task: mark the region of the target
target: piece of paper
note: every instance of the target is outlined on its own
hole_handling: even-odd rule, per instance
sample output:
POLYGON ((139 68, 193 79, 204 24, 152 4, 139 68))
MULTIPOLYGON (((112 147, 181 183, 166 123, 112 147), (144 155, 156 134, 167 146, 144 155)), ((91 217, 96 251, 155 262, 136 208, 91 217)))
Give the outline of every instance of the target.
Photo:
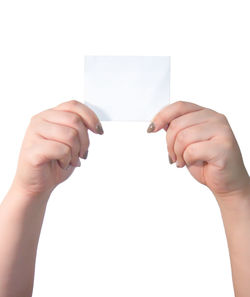
POLYGON ((157 112, 169 103, 170 89, 170 56, 85 56, 84 86, 85 90, 85 104, 91 108, 96 113, 100 120, 107 121, 150 121, 157 112))

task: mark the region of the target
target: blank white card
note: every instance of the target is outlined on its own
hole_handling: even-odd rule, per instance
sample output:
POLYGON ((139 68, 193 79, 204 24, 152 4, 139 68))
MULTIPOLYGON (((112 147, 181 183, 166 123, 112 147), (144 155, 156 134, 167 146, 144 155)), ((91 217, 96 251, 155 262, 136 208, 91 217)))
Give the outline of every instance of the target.
POLYGON ((169 103, 170 89, 170 56, 86 56, 85 59, 84 85, 85 89, 85 104, 91 108, 96 113, 100 120, 107 121, 150 121, 157 112, 169 103))

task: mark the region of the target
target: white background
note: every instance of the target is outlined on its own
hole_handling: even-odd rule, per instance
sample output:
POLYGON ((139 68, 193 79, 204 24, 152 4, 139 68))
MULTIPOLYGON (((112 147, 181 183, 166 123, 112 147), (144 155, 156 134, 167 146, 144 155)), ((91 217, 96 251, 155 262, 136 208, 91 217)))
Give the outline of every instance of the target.
MULTIPOLYGON (((96 296, 197 296, 210 297, 233 296, 229 259, 223 227, 218 207, 210 191, 195 181, 185 169, 179 169, 168 164, 164 131, 151 135, 145 133, 148 123, 122 124, 103 122, 104 136, 92 135, 88 158, 69 180, 56 189, 49 202, 39 245, 33 297, 96 296)), ((240 144, 246 165, 250 168, 249 107, 250 55, 249 32, 250 22, 247 1, 137 1, 133 0, 121 1, 71 1, 14 1, 0 1, 0 122, 1 150, 0 193, 3 198, 13 178, 22 137, 31 115, 72 98, 83 101, 83 73, 84 55, 171 55, 171 102, 178 100, 191 101, 214 109, 227 115, 240 144)))

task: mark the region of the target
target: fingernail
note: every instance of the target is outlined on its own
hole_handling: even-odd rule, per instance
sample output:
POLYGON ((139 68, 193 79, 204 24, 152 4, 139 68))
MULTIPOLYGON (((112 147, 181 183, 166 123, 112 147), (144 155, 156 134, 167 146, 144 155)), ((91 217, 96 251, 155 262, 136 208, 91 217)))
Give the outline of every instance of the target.
POLYGON ((96 132, 101 135, 104 134, 104 133, 101 123, 98 123, 96 127, 96 132))
POLYGON ((153 122, 152 121, 148 127, 147 132, 148 133, 150 133, 154 131, 155 130, 155 126, 153 122))
POLYGON ((76 166, 76 167, 80 167, 81 165, 80 159, 78 159, 76 166))
POLYGON ((171 164, 173 164, 173 161, 170 155, 168 155, 170 165, 171 164))
POLYGON ((177 168, 181 168, 180 164, 177 160, 176 162, 176 166, 177 168))
POLYGON ((84 153, 83 158, 83 159, 87 159, 88 154, 88 150, 84 153))

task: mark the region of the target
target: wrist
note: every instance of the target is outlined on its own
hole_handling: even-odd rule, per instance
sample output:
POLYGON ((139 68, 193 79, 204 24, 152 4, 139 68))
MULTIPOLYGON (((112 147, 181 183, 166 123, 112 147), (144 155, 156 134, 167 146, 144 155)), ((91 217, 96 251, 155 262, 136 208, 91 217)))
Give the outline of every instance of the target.
POLYGON ((29 203, 27 204, 36 203, 41 203, 45 204, 47 203, 49 198, 52 191, 53 190, 49 191, 39 192, 39 193, 31 191, 29 188, 26 188, 20 185, 19 184, 18 182, 14 180, 6 196, 6 198, 18 200, 23 202, 24 203, 29 203))
POLYGON ((16 186, 17 185, 11 185, 10 189, 2 201, 0 210, 2 214, 5 214, 11 221, 16 222, 22 223, 32 221, 33 223, 37 221, 41 221, 45 213, 46 208, 49 197, 48 193, 39 194, 35 195, 32 193, 16 186))
POLYGON ((250 210, 250 179, 248 179, 246 183, 240 189, 226 193, 214 194, 219 206, 222 212, 223 211, 228 211, 245 212, 245 210, 250 210))

